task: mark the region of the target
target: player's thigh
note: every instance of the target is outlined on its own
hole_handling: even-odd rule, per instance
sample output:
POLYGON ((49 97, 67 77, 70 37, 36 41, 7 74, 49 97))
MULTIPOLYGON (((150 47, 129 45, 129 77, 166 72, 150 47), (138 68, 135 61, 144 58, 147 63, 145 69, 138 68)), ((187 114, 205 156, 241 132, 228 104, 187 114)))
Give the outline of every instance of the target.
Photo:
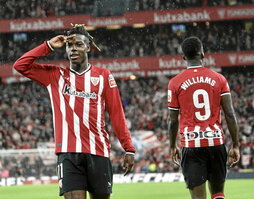
POLYGON ((64 198, 67 199, 86 199, 86 191, 82 190, 75 190, 77 191, 72 191, 64 193, 64 198))
POLYGON ((207 159, 208 159, 205 146, 202 148, 183 148, 182 151, 182 157, 181 164, 182 170, 187 187, 187 188, 192 189, 197 186, 199 186, 206 182, 207 178, 207 159))
POLYGON ((204 183, 198 186, 193 187, 195 188, 189 189, 191 196, 192 199, 206 199, 206 183, 204 183))
POLYGON ((68 195, 68 196, 72 194, 74 198, 78 193, 80 195, 84 192, 81 192, 87 190, 87 179, 85 173, 85 167, 83 163, 83 158, 81 154, 75 153, 61 153, 63 154, 58 154, 57 169, 59 184, 60 191, 59 195, 61 196, 65 193, 71 192, 68 195), (74 191, 78 191, 79 192, 74 192, 74 191))
POLYGON ((112 193, 113 173, 112 166, 109 158, 95 155, 87 154, 87 171, 88 189, 89 193, 91 193, 95 195, 99 195, 102 194, 108 195, 112 193))

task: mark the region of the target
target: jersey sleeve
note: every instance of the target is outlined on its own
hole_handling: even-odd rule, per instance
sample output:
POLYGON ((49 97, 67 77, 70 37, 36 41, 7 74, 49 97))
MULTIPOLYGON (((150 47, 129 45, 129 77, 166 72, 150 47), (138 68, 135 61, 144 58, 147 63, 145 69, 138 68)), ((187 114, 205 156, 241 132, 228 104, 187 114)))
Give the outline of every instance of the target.
POLYGON ((226 79, 223 75, 220 75, 221 79, 221 96, 228 94, 230 94, 230 89, 228 83, 226 79))
POLYGON ((109 114, 110 120, 111 120, 114 131, 124 150, 130 152, 135 152, 135 148, 132 143, 130 132, 127 127, 125 116, 122 105, 118 88, 113 76, 107 69, 106 71, 105 80, 104 85, 105 83, 105 88, 104 92, 105 96, 105 100, 106 110, 109 114))
POLYGON ((21 56, 14 64, 14 68, 20 73, 26 77, 39 83, 45 86, 49 85, 50 83, 50 72, 56 69, 58 67, 50 65, 46 64, 39 64, 34 61, 40 57, 45 56, 52 52, 46 41, 44 43, 21 56))
POLYGON ((177 90, 175 88, 174 82, 172 78, 169 82, 168 87, 168 108, 174 110, 179 110, 179 106, 178 97, 177 90))

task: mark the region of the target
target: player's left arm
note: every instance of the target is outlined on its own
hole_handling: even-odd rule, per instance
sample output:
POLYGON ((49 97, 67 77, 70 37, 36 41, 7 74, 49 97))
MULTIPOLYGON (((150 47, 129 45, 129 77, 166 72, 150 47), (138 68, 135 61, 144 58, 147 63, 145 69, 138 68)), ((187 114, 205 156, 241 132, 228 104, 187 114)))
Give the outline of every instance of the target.
POLYGON ((125 171, 125 175, 130 172, 134 164, 134 160, 135 148, 132 143, 130 132, 128 129, 126 122, 125 115, 123 109, 121 100, 118 88, 117 87, 116 83, 112 75, 113 74, 108 73, 107 78, 105 81, 105 98, 106 110, 109 114, 109 116, 111 120, 114 131, 122 146, 126 153, 124 157, 123 167, 125 171))
POLYGON ((170 150, 173 162, 178 165, 180 165, 180 152, 176 144, 176 140, 179 127, 179 110, 180 108, 177 95, 177 89, 175 88, 175 84, 173 79, 169 82, 168 87, 168 107, 169 111, 168 126, 168 132, 170 144, 170 150))
POLYGON ((179 122, 178 118, 179 114, 179 110, 175 110, 169 109, 168 129, 168 131, 170 144, 170 148, 172 159, 175 164, 180 165, 180 153, 178 148, 176 144, 176 139, 179 127, 179 122))
POLYGON ((240 160, 239 141, 239 129, 235 113, 233 106, 232 100, 229 87, 227 81, 224 76, 221 76, 221 86, 222 84, 221 91, 221 106, 223 110, 225 117, 228 129, 230 133, 232 139, 233 145, 231 149, 229 150, 228 155, 228 163, 230 167, 234 167, 239 161, 240 160))

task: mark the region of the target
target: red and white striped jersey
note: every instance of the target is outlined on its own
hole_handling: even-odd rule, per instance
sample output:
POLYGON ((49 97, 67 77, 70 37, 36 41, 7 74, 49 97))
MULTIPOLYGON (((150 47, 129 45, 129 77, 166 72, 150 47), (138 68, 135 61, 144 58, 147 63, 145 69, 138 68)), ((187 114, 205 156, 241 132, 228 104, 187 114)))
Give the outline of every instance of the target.
POLYGON ((183 147, 201 147, 221 145, 224 141, 224 134, 221 125, 221 96, 223 95, 230 94, 230 90, 228 86, 227 81, 224 76, 216 72, 201 66, 194 67, 190 67, 170 80, 168 87, 168 108, 174 110, 180 110, 180 127, 179 129, 181 145, 183 147))
POLYGON ((109 135, 105 130, 104 114, 106 110, 109 114, 116 135, 125 151, 135 152, 127 126, 118 89, 115 81, 109 70, 91 65, 81 74, 79 74, 69 68, 63 68, 47 64, 41 64, 34 62, 39 57, 48 55, 51 51, 45 41, 43 44, 26 53, 15 62, 14 66, 16 70, 25 76, 45 86, 49 93, 52 109, 54 125, 56 153, 69 152, 77 152, 88 153, 108 157, 110 149, 109 135))

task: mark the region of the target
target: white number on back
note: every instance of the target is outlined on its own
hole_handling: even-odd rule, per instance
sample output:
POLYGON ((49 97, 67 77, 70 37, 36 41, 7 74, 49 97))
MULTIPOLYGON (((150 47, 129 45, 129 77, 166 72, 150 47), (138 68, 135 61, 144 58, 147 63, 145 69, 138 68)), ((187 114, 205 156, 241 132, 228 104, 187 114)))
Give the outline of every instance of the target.
POLYGON ((197 119, 202 121, 206 120, 210 117, 211 113, 210 107, 209 96, 207 92, 206 91, 202 89, 200 89, 196 90, 193 94, 193 98, 194 106, 199 109, 204 109, 204 113, 205 114, 201 115, 201 112, 195 112, 195 115, 197 119), (203 102, 199 102, 199 96, 201 95, 203 99, 203 102))

